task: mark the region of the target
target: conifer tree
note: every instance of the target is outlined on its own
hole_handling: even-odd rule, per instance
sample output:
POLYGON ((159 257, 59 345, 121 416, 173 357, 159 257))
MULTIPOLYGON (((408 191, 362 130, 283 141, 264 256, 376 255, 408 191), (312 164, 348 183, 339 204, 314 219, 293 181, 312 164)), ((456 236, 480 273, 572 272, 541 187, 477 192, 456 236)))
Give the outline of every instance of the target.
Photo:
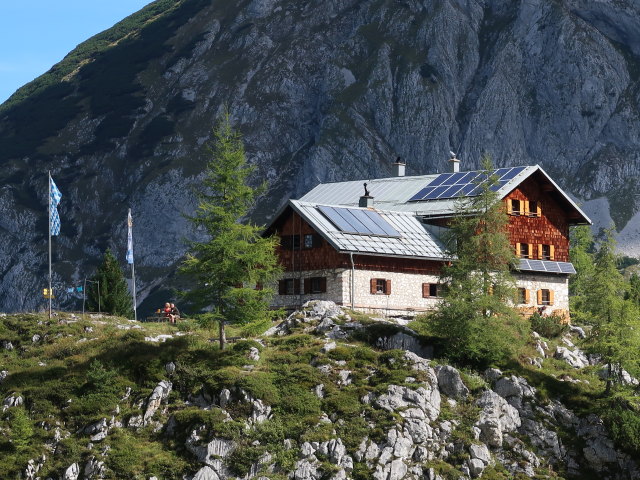
POLYGON ((477 196, 462 198, 456 206, 456 215, 451 223, 448 244, 451 263, 443 272, 446 285, 441 306, 428 320, 435 335, 443 339, 447 357, 453 360, 487 364, 505 360, 523 340, 523 330, 527 328, 512 306, 515 293, 515 283, 510 271, 515 262, 515 254, 509 242, 507 229, 508 217, 501 202, 492 188, 497 180, 490 175, 493 171, 489 157, 483 157, 484 175, 479 183, 479 192, 477 196))
POLYGON ((577 323, 584 324, 590 323, 590 317, 587 302, 591 280, 594 274, 594 261, 593 254, 595 246, 593 235, 590 226, 580 226, 572 228, 570 236, 570 258, 576 270, 576 274, 570 276, 569 281, 569 296, 571 315, 572 319, 577 323))
POLYGON ((617 268, 617 258, 615 252, 615 241, 613 237, 613 228, 605 231, 604 238, 599 244, 594 258, 595 262, 592 275, 587 281, 587 287, 585 297, 585 307, 591 317, 592 329, 588 339, 589 349, 592 353, 598 354, 606 367, 606 395, 610 394, 613 383, 617 381, 623 368, 636 375, 640 370, 638 352, 640 348, 640 325, 638 308, 632 300, 625 298, 628 285, 617 268))
POLYGON ((88 288, 87 297, 87 303, 90 310, 97 311, 98 307, 104 312, 120 316, 129 317, 133 317, 132 299, 122 270, 110 249, 106 249, 102 263, 98 268, 95 275, 92 278, 92 282, 88 288))
POLYGON ((247 184, 248 177, 255 169, 246 162, 244 149, 240 134, 232 129, 228 112, 225 112, 219 124, 214 131, 214 140, 209 146, 210 157, 201 187, 198 192, 199 204, 196 213, 190 219, 194 226, 203 229, 209 238, 205 241, 191 243, 188 255, 180 270, 194 279, 197 286, 185 295, 197 307, 214 310, 212 317, 218 324, 221 350, 225 344, 225 324, 253 324, 268 321, 274 314, 268 309, 274 292, 272 286, 280 272, 275 251, 277 238, 261 236, 263 228, 248 221, 242 222, 256 202, 256 197, 264 188, 255 189, 247 184))

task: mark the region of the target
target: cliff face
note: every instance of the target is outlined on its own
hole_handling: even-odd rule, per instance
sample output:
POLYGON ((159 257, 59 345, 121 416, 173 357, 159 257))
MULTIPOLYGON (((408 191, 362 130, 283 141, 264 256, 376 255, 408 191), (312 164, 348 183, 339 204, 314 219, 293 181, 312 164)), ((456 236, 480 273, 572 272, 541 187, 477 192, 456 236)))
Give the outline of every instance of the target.
POLYGON ((0 108, 0 233, 0 310, 34 309, 42 302, 38 297, 46 275, 46 171, 50 170, 63 194, 61 207, 62 235, 54 240, 54 271, 60 288, 82 282, 107 246, 124 255, 126 209, 134 212, 136 265, 143 298, 167 282, 185 249, 183 239, 192 235, 183 216, 195 206, 190 188, 205 164, 207 139, 224 104, 244 136, 249 159, 258 167, 254 182, 266 179, 270 188, 254 215, 264 221, 290 196, 299 196, 319 182, 389 176, 391 161, 398 155, 408 160, 408 175, 444 171, 449 150, 460 152, 464 168, 476 167, 483 152, 490 153, 497 166, 539 163, 565 188, 582 200, 596 200, 585 207, 599 219, 615 219, 627 253, 640 254, 634 192, 640 171, 640 91, 640 6, 615 0, 439 1, 329 0, 301 2, 270 0, 224 2, 207 0, 162 0, 81 46, 47 74, 26 86, 0 108))

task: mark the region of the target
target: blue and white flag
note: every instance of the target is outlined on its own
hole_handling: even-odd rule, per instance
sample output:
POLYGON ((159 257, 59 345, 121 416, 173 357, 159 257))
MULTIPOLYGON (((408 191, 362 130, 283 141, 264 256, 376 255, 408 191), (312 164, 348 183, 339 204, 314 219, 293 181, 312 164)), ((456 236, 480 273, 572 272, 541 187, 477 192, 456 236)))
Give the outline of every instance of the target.
POLYGON ((128 238, 126 258, 129 265, 134 263, 133 253, 132 230, 132 220, 131 211, 129 208, 127 220, 128 228, 128 238))
POLYGON ((49 226, 51 235, 60 235, 60 218, 57 209, 57 207, 60 202, 62 195, 51 177, 49 177, 50 213, 50 219, 49 226))

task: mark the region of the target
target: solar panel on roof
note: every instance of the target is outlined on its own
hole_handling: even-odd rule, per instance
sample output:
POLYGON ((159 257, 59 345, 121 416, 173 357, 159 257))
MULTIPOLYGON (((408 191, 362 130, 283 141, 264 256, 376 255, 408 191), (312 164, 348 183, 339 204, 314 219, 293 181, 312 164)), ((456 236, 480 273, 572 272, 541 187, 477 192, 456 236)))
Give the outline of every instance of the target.
MULTIPOLYGON (((439 175, 426 186, 414 195, 409 201, 417 201, 447 199, 459 197, 478 195, 482 189, 480 185, 484 182, 488 181, 489 177, 483 172, 458 172, 454 173, 448 173, 439 175)), ((489 176, 497 178, 497 183, 489 187, 493 191, 497 191, 506 185, 507 182, 523 171, 527 167, 508 167, 494 170, 489 176)))
POLYGON ((574 266, 569 262, 561 262, 537 260, 519 259, 519 265, 518 269, 521 271, 530 271, 546 273, 554 273, 575 274, 576 272, 574 266))
POLYGON ((392 226, 378 213, 373 211, 349 208, 322 206, 318 206, 319 211, 323 214, 333 223, 336 228, 345 233, 353 233, 367 235, 371 235, 395 237, 401 237, 400 233, 392 226))

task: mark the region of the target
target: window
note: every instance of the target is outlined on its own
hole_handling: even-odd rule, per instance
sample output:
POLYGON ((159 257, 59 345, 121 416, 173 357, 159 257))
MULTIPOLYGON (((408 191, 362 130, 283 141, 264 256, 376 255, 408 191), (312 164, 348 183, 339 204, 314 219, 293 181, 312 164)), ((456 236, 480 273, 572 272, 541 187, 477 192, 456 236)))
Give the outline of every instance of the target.
POLYGON ((304 294, 311 294, 326 293, 326 277, 314 277, 310 278, 304 278, 304 294))
POLYGON ((542 289, 537 291, 538 296, 537 294, 538 305, 553 305, 554 301, 554 293, 552 290, 546 289, 542 289))
POLYGON ((521 213, 521 201, 516 199, 512 199, 511 202, 511 214, 516 215, 520 215, 521 213))
POLYGON ((320 235, 314 234, 305 234, 304 237, 304 247, 305 249, 316 248, 322 246, 322 238, 320 235))
POLYGON ((540 260, 554 260, 554 246, 552 245, 540 244, 538 250, 538 256, 540 260))
POLYGON ((370 290, 371 294, 378 295, 391 295, 391 280, 379 278, 372 278, 370 282, 370 290))
POLYGON ((279 295, 296 295, 300 293, 300 284, 298 279, 289 278, 287 279, 283 279, 279 281, 279 295))
POLYGON ((434 283, 422 283, 422 294, 423 298, 441 297, 441 288, 440 284, 434 283))
POLYGON ((527 243, 517 243, 516 246, 516 255, 521 258, 532 258, 532 245, 527 243))
POLYGON ((517 293, 517 303, 520 304, 529 304, 530 302, 530 296, 529 292, 530 291, 525 288, 518 288, 517 293))
POLYGON ((306 249, 313 248, 313 234, 305 234, 304 237, 304 248, 306 249))
POLYGON ((281 238, 281 244, 282 248, 289 250, 296 250, 300 249, 300 235, 283 235, 281 238))
POLYGON ((530 201, 529 200, 527 210, 527 215, 531 217, 540 217, 541 215, 541 210, 539 204, 539 202, 535 201, 530 201))

